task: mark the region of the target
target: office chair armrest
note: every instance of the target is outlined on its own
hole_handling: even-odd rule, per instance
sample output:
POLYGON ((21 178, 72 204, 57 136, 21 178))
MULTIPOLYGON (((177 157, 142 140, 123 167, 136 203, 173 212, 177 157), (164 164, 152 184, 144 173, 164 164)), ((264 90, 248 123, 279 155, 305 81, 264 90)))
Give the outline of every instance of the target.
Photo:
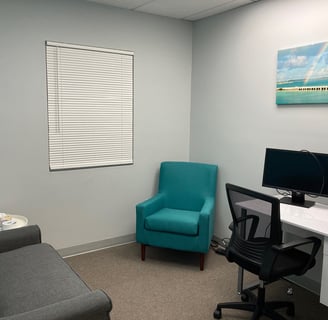
POLYGON ((303 239, 292 241, 288 243, 277 245, 272 245, 270 250, 266 250, 263 259, 264 263, 263 263, 261 272, 260 277, 262 279, 270 279, 271 274, 276 262, 280 255, 288 255, 288 251, 293 250, 298 247, 309 244, 312 244, 312 248, 311 253, 308 254, 308 259, 304 263, 304 265, 302 269, 298 271, 297 275, 301 275, 303 274, 314 265, 315 256, 319 249, 322 241, 317 238, 313 237, 309 237, 303 239))
POLYGON ((320 240, 314 237, 308 237, 310 238, 306 238, 294 240, 287 243, 285 243, 278 245, 273 245, 272 247, 273 249, 278 251, 283 252, 287 251, 293 248, 312 243, 315 244, 318 240, 319 242, 319 244, 318 249, 319 249, 321 242, 320 240))
POLYGON ((308 237, 303 239, 291 241, 291 242, 279 245, 275 245, 271 247, 278 252, 285 252, 294 248, 308 244, 312 244, 312 249, 308 260, 304 267, 300 272, 299 275, 303 274, 310 268, 321 245, 321 240, 315 237, 308 237))

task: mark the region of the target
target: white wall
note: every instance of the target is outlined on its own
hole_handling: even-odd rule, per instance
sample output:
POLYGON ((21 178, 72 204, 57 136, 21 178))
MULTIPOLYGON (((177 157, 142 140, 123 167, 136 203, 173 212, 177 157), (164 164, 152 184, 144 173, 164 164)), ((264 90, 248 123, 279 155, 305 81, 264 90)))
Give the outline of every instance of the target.
POLYGON ((1 45, 0 64, 0 211, 27 216, 30 222, 39 224, 43 233, 43 239, 58 248, 65 248, 128 235, 135 233, 135 204, 150 196, 154 190, 156 175, 161 160, 189 160, 191 62, 192 48, 192 28, 190 23, 171 19, 136 13, 78 0, 0 0, 0 41, 1 45), (48 171, 47 112, 45 49, 44 44, 48 40, 135 51, 135 100, 134 123, 135 127, 134 164, 130 166, 123 166, 55 172, 48 171))
MULTIPOLYGON (((245 7, 199 21, 193 24, 193 58, 191 132, 191 160, 214 162, 219 164, 219 194, 215 233, 219 238, 229 235, 227 226, 231 220, 224 188, 226 182, 231 182, 268 193, 276 192, 270 189, 261 187, 264 156, 266 147, 273 147, 299 150, 305 149, 317 152, 328 153, 327 139, 328 135, 328 105, 312 105, 276 106, 275 101, 276 67, 277 53, 279 49, 301 46, 328 40, 328 0, 264 0, 245 7)), ((322 197, 319 201, 327 201, 322 197)))

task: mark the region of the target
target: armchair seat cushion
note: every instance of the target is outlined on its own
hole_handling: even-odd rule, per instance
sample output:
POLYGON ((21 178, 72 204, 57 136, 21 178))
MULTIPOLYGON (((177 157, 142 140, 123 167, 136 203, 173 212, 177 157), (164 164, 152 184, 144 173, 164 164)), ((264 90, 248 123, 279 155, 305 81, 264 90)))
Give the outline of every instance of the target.
POLYGON ((188 235, 194 236, 198 234, 198 230, 199 218, 200 213, 195 211, 182 210, 167 208, 163 208, 155 213, 148 216, 145 220, 145 229, 155 231, 173 233, 188 235))

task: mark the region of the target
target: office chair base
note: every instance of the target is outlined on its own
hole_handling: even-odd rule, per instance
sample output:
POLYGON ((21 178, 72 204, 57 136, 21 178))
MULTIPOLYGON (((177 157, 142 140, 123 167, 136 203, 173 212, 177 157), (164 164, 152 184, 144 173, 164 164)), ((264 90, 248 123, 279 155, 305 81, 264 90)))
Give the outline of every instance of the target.
POLYGON ((250 302, 237 302, 219 303, 213 315, 215 319, 222 319, 222 308, 235 309, 253 312, 252 320, 260 319, 263 314, 273 320, 287 320, 282 315, 275 311, 276 309, 287 308, 287 315, 291 316, 295 316, 295 312, 294 303, 287 301, 276 301, 264 302, 265 288, 258 288, 258 298, 250 291, 246 290, 242 293, 243 297, 241 300, 250 302))

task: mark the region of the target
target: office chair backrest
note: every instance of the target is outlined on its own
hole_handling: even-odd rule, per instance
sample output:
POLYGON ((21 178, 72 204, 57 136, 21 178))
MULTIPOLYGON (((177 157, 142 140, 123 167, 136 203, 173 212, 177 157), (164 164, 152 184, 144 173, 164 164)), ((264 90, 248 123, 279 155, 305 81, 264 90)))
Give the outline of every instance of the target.
POLYGON ((265 249, 275 244, 281 244, 282 238, 282 234, 280 216, 280 203, 278 198, 250 190, 231 184, 226 184, 226 188, 229 205, 233 220, 231 240, 227 252, 227 259, 236 261, 235 256, 243 256, 247 259, 257 261, 261 261, 265 249))
POLYGON ((216 165, 191 162, 183 162, 167 161, 161 163, 159 181, 159 193, 165 193, 166 206, 178 209, 200 211, 204 203, 204 198, 209 197, 215 199, 216 191, 218 166, 216 165))

